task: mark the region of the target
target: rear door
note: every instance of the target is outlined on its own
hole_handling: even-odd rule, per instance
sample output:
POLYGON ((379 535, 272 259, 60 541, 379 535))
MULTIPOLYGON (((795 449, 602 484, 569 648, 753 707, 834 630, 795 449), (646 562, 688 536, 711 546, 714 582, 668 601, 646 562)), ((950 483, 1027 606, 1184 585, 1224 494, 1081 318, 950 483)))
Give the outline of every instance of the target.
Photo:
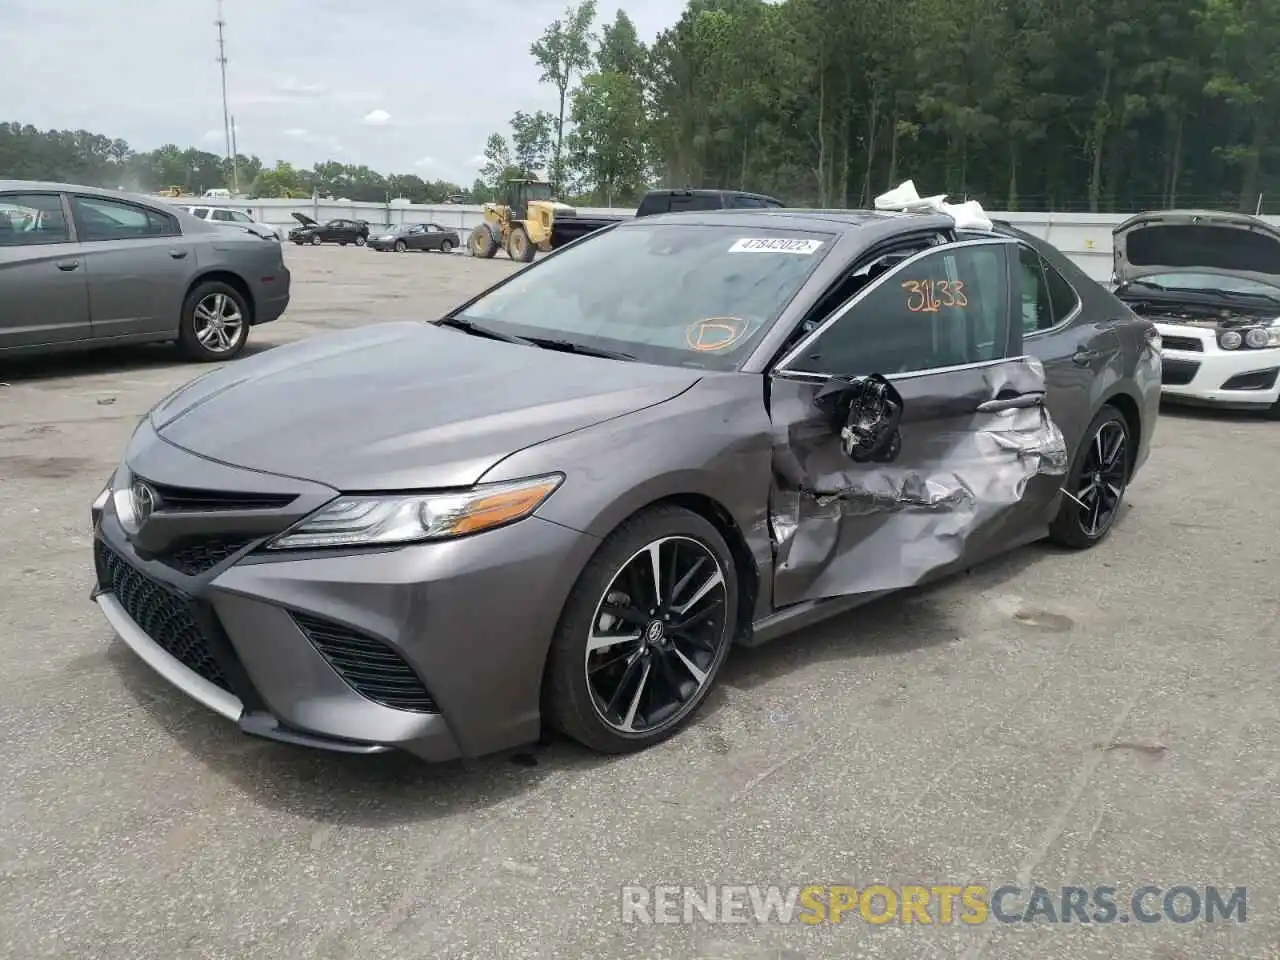
POLYGON ((1043 408, 1044 380, 1038 364, 1021 355, 1021 328, 1014 322, 1009 270, 1016 244, 1005 237, 935 246, 888 269, 824 319, 782 359, 770 376, 770 413, 775 425, 775 482, 769 506, 775 545, 774 606, 839 596, 866 595, 904 588, 973 564, 1031 537, 1025 517, 1043 512, 1060 484, 1062 445, 1043 408), (881 373, 902 397, 897 456, 886 463, 857 463, 843 450, 840 426, 814 401, 841 379, 881 373))
POLYGON ((1070 450, 1075 450, 1093 415, 1094 401, 1104 369, 1117 358, 1122 346, 1116 331, 1118 317, 1084 318, 1080 296, 1060 272, 1029 244, 1019 241, 1015 274, 1018 296, 1019 318, 1026 352, 1040 360, 1044 366, 1048 388, 1047 404, 1063 432, 1070 450))
POLYGON ((89 338, 91 331, 85 261, 70 231, 68 212, 63 196, 55 192, 11 192, 0 194, 0 349, 69 343, 89 338))
POLYGON ((188 281, 197 266, 191 242, 182 235, 177 219, 170 214, 124 200, 88 195, 71 195, 71 206, 87 269, 91 318, 95 337, 177 333, 180 312, 188 281))

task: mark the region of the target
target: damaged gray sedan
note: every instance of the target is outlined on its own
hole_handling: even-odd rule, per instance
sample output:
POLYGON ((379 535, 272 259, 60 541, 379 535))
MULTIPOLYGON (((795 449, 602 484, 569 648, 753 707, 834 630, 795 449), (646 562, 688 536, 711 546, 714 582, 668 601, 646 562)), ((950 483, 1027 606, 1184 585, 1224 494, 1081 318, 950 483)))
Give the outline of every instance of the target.
POLYGON ((1159 409, 1160 351, 1155 331, 1048 245, 999 225, 964 231, 945 213, 810 212, 778 209, 663 216, 622 223, 546 257, 435 322, 374 326, 286 345, 208 374, 162 401, 137 428, 122 463, 94 506, 97 605, 120 636, 163 677, 256 736, 347 752, 409 751, 429 761, 480 755, 534 741, 546 724, 601 752, 632 751, 668 738, 698 710, 734 644, 756 645, 894 590, 918 585, 1045 536, 1076 549, 1095 545, 1111 531, 1127 485, 1146 458, 1159 409))

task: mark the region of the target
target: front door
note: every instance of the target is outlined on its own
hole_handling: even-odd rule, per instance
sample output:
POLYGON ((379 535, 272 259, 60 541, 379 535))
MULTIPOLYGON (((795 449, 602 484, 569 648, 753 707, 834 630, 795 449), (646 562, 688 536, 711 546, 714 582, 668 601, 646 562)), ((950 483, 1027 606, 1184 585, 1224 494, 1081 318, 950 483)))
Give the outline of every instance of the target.
POLYGON ((80 247, 85 255, 94 338, 147 334, 177 334, 180 313, 189 277, 194 276, 196 253, 182 233, 176 217, 138 204, 112 198, 84 195, 71 198, 80 247))
POLYGON ((1044 406, 1044 370, 1036 360, 1021 356, 1020 327, 1010 323, 1012 304, 1009 264, 1012 241, 996 239, 942 245, 907 259, 872 282, 824 321, 780 362, 770 378, 770 413, 776 429, 775 476, 770 509, 775 547, 774 606, 841 596, 876 594, 911 586, 978 562, 1028 538, 1029 518, 1041 514, 1059 490, 1066 455, 1062 438, 1044 406), (834 378, 853 380, 867 374, 883 374, 902 398, 897 453, 891 462, 857 463, 845 453, 839 427, 814 400, 832 389, 834 378))
POLYGON ((0 195, 0 349, 65 344, 89 338, 91 330, 85 264, 78 245, 73 242, 60 193, 13 192, 0 195))

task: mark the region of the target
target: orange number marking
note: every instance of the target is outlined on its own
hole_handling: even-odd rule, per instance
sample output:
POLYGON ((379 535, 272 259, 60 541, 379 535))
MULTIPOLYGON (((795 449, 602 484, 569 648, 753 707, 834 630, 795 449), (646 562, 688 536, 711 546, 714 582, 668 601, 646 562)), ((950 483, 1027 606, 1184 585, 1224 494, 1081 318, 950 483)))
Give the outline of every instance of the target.
POLYGON ((944 308, 961 308, 968 305, 967 297, 964 292, 964 281, 953 281, 911 280, 901 283, 902 288, 908 292, 906 307, 911 312, 924 312, 935 313, 944 308))

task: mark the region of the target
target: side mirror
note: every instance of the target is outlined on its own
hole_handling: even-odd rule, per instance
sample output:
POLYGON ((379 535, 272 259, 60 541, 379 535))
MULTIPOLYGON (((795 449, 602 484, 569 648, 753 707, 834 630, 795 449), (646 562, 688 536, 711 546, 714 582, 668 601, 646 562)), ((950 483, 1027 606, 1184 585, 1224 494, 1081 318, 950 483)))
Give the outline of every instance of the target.
POLYGON ((840 433, 842 452, 855 463, 890 463, 896 459, 901 449, 900 423, 904 405, 901 395, 884 376, 876 373, 852 378, 831 378, 817 393, 813 401, 827 416, 833 430, 840 433))

